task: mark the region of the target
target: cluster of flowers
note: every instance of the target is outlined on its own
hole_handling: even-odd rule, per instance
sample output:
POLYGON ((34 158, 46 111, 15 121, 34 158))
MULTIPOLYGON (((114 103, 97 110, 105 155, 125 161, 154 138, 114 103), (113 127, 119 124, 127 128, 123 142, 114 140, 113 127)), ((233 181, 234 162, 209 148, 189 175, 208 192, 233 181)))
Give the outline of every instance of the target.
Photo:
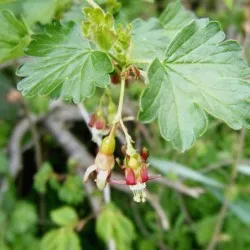
POLYGON ((103 190, 107 184, 107 183, 125 185, 129 186, 129 187, 133 193, 133 198, 135 202, 146 202, 146 194, 145 190, 146 186, 146 182, 152 179, 158 178, 160 176, 149 177, 148 170, 148 165, 147 161, 149 154, 148 149, 144 147, 139 154, 135 150, 135 155, 128 155, 126 152, 126 148, 122 146, 122 151, 124 156, 123 160, 119 163, 120 167, 123 171, 125 176, 124 180, 116 180, 112 178, 111 174, 116 162, 115 159, 114 154, 116 142, 114 136, 110 134, 102 139, 102 143, 96 156, 94 164, 89 167, 86 172, 84 178, 84 182, 88 181, 90 175, 93 173, 97 187, 101 190, 103 190))

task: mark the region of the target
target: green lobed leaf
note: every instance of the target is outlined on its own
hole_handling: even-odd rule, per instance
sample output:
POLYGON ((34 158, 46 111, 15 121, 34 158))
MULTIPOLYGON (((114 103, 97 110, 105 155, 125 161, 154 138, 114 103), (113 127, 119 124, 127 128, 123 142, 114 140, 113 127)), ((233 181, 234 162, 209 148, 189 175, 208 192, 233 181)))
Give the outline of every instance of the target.
POLYGON ((81 250, 80 242, 79 238, 75 232, 66 228, 61 228, 56 230, 52 230, 46 233, 42 239, 41 245, 41 249, 52 250, 81 250))
POLYGON ((36 211, 35 206, 27 202, 22 201, 17 203, 14 210, 11 214, 11 219, 9 224, 11 232, 21 235, 29 232, 29 233, 34 231, 38 220, 38 217, 36 211))
POLYGON ((29 24, 33 24, 37 22, 39 22, 42 24, 47 24, 51 22, 55 14, 56 8, 56 1, 54 0, 26 0, 22 2, 22 13, 25 18, 29 24))
POLYGON ((23 51, 25 47, 29 44, 30 40, 30 33, 27 27, 22 19, 20 20, 17 19, 12 12, 5 10, 0 10, 0 21, 1 25, 0 34, 0 63, 20 56, 23 55, 23 51))
POLYGON ((51 165, 49 165, 51 164, 46 162, 40 167, 39 171, 35 174, 34 179, 34 187, 37 192, 41 193, 45 193, 47 189, 46 188, 47 183, 50 179, 53 173, 53 169, 51 165))
POLYGON ((71 0, 18 0, 13 3, 11 7, 17 9, 20 15, 24 17, 26 22, 30 25, 34 25, 36 23, 40 23, 44 25, 49 23, 60 16, 61 12, 67 8, 71 4, 71 0))
POLYGON ((131 44, 129 50, 129 58, 131 61, 136 60, 152 60, 156 57, 163 58, 164 56, 164 52, 166 48, 168 43, 170 42, 162 25, 157 18, 152 18, 144 22, 142 19, 137 19, 132 22, 131 40, 131 44))
POLYGON ((59 194, 59 198, 63 201, 67 202, 69 204, 78 204, 83 201, 84 196, 82 180, 81 181, 81 177, 77 176, 68 176, 60 189, 59 194))
POLYGON ((190 23, 191 21, 195 19, 195 15, 190 11, 185 10, 185 9, 179 0, 172 3, 170 3, 163 13, 161 15, 159 19, 162 24, 163 25, 169 40, 172 40, 180 30, 190 23))
POLYGON ((205 111, 215 117, 224 121, 233 129, 240 129, 243 127, 250 127, 250 107, 248 99, 250 95, 250 83, 243 78, 243 74, 247 68, 247 63, 243 60, 241 48, 236 41, 229 41, 223 42, 225 36, 217 22, 210 22, 206 19, 194 21, 184 28, 174 39, 168 47, 165 55, 165 59, 162 63, 156 58, 152 63, 148 71, 149 84, 141 98, 139 118, 142 122, 147 123, 157 119, 163 138, 172 142, 175 148, 184 151, 192 146, 197 137, 201 136, 206 130, 208 121, 205 111))
POLYGON ((130 249, 130 246, 132 242, 135 238, 135 230, 133 224, 128 218, 124 216, 121 212, 115 205, 111 204, 105 206, 97 220, 96 229, 98 235, 106 242, 107 242, 111 239, 112 239, 117 243, 115 244, 121 248, 118 249, 130 249))
MULTIPOLYGON (((43 250, 41 249, 40 248, 40 241, 33 235, 29 233, 26 233, 28 234, 17 236, 19 237, 15 237, 12 242, 12 246, 11 250, 22 250, 26 249, 31 250, 43 250)), ((0 249, 2 250, 1 247, 0 249)))
POLYGON ((84 15, 82 11, 83 8, 87 6, 87 4, 86 2, 82 2, 82 3, 72 5, 70 9, 66 12, 63 15, 63 21, 67 22, 72 21, 76 22, 76 23, 80 24, 82 23, 84 19, 84 15))
POLYGON ((67 206, 54 210, 50 213, 52 221, 57 224, 61 226, 74 226, 78 221, 78 216, 73 208, 67 206))
POLYGON ((46 95, 59 96, 67 100, 72 100, 76 103, 82 102, 86 98, 92 96, 96 87, 105 88, 109 83, 109 73, 113 70, 111 61, 104 52, 96 51, 91 49, 88 42, 83 38, 78 26, 72 22, 63 25, 58 23, 52 24, 45 28, 44 34, 37 35, 33 36, 33 40, 27 51, 29 55, 35 56, 32 61, 26 63, 18 70, 17 74, 22 77, 27 77, 18 83, 18 89, 26 96, 46 95))

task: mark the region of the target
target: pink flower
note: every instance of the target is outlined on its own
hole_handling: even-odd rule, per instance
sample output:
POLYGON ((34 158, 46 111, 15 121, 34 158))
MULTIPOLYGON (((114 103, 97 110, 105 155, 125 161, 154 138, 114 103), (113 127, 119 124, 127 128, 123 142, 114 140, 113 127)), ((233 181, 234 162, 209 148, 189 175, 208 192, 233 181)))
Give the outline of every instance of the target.
POLYGON ((93 172, 95 175, 95 181, 98 188, 98 189, 103 190, 105 187, 107 183, 110 176, 112 170, 115 164, 115 160, 113 155, 107 155, 100 152, 99 152, 96 157, 95 159, 95 163, 89 167, 87 169, 84 176, 84 182, 87 182, 89 178, 89 177, 93 172))
POLYGON ((115 160, 113 155, 115 147, 115 141, 114 137, 112 137, 106 136, 102 141, 102 143, 100 147, 100 150, 96 156, 94 164, 87 168, 87 169, 84 176, 84 182, 88 182, 89 177, 93 172, 95 175, 95 181, 98 188, 98 189, 103 190, 108 182, 109 178, 110 178, 111 172, 115 164, 115 160))
POLYGON ((109 179, 110 183, 125 185, 129 186, 129 187, 133 193, 133 198, 135 202, 145 202, 146 200, 146 185, 147 181, 161 177, 159 175, 150 177, 148 174, 148 165, 146 162, 148 155, 149 154, 144 152, 144 156, 137 154, 132 157, 128 156, 125 157, 124 163, 125 163, 122 167, 124 170, 125 176, 125 180, 119 180, 109 179))

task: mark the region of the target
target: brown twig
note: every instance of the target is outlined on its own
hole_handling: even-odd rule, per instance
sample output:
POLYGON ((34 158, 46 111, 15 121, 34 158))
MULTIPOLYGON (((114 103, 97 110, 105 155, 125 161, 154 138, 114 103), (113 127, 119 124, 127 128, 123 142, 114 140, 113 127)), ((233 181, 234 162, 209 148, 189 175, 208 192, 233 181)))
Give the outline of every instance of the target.
MULTIPOLYGON (((207 250, 213 250, 215 249, 218 242, 218 239, 224 223, 230 203, 230 199, 225 194, 225 198, 220 210, 217 222, 214 231, 213 235, 209 244, 207 248, 207 250)), ((238 170, 237 172, 238 162, 240 161, 242 154, 244 146, 244 141, 246 134, 246 130, 242 129, 239 135, 238 146, 234 163, 231 174, 230 180, 228 186, 227 184, 226 192, 230 192, 234 186, 237 178, 238 170)))

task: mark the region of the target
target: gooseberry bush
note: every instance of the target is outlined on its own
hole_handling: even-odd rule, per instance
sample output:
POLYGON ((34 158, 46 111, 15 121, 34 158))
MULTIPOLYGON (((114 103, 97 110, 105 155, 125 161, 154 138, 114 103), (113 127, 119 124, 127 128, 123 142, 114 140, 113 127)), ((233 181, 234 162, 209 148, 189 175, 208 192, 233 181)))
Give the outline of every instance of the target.
MULTIPOLYGON (((93 0, 87 0, 78 19, 71 20, 70 15, 61 21, 49 23, 54 15, 59 15, 67 1, 55 1, 41 17, 30 14, 26 18, 18 18, 8 10, 2 10, 0 14, 0 63, 20 57, 24 52, 27 57, 15 72, 20 80, 17 87, 24 97, 30 98, 46 96, 53 100, 58 99, 67 103, 74 103, 81 110, 86 100, 94 98, 98 92, 98 103, 87 122, 92 135, 92 140, 99 146, 94 161, 84 173, 83 183, 94 180, 98 189, 103 191, 111 184, 129 188, 133 194, 133 199, 136 203, 145 202, 147 198, 146 183, 154 179, 161 179, 161 175, 149 174, 150 147, 137 148, 135 140, 126 123, 131 117, 124 116, 124 103, 131 87, 143 84, 140 96, 137 100, 138 112, 135 123, 148 124, 157 122, 162 139, 171 142, 176 151, 183 152, 191 148, 207 130, 209 118, 213 117, 226 123, 230 128, 237 130, 250 127, 250 85, 248 79, 250 71, 243 57, 242 49, 236 41, 226 39, 219 23, 205 18, 198 18, 191 12, 185 9, 179 1, 171 2, 160 16, 144 20, 137 18, 129 24, 115 19, 113 15, 119 8, 119 3, 111 0, 106 10, 93 0), (37 31, 31 24, 38 21, 46 26, 37 31), (116 167, 124 175, 117 177, 111 174, 116 167), (119 89, 119 98, 114 98, 114 93, 119 89)), ((43 237, 42 249, 80 249, 78 237, 73 229, 80 228, 86 222, 79 219, 75 211, 67 206, 51 212, 52 221, 60 228, 51 231, 43 237)), ((35 176, 35 189, 40 193, 45 194, 48 182, 52 189, 59 190, 59 198, 70 204, 78 204, 82 201, 84 194, 73 190, 81 190, 82 183, 78 176, 71 174, 67 177, 62 188, 58 182, 58 177, 49 164, 45 163, 35 176)), ((133 232, 128 242, 124 241, 125 236, 115 227, 115 221, 110 222, 110 232, 104 232, 101 226, 115 214, 116 218, 130 233, 134 230, 130 223, 113 204, 104 211, 97 225, 97 231, 106 242, 111 234, 122 247, 116 249, 127 249, 133 238, 133 232), (117 236, 114 230, 118 230, 117 236)), ((25 4, 21 7, 26 11, 25 4)))
POLYGON ((86 182, 90 173, 95 172, 97 188, 103 190, 108 182, 127 184, 134 193, 134 201, 146 200, 144 189, 147 181, 155 177, 149 177, 147 159, 149 153, 145 147, 140 155, 133 145, 133 140, 123 122, 122 110, 126 84, 132 84, 133 80, 142 77, 145 83, 145 88, 140 99, 138 122, 149 123, 157 119, 162 138, 172 142, 177 150, 184 151, 188 149, 195 143, 196 139, 206 131, 208 121, 206 112, 224 121, 235 130, 250 126, 249 119, 250 106, 248 100, 250 93, 250 85, 246 78, 248 74, 248 67, 242 56, 241 47, 234 41, 224 41, 225 35, 217 22, 206 19, 196 19, 194 15, 184 10, 178 2, 171 4, 159 19, 153 18, 146 21, 137 19, 130 24, 123 25, 115 23, 111 13, 103 11, 94 1, 89 1, 90 6, 83 9, 85 19, 81 26, 73 22, 61 23, 54 23, 46 27, 43 34, 35 34, 25 52, 33 58, 18 69, 17 75, 24 78, 18 83, 18 88, 24 96, 48 95, 70 101, 78 104, 93 96, 96 88, 103 88, 104 95, 110 96, 112 79, 121 85, 119 104, 115 104, 109 98, 108 121, 103 117, 103 107, 101 102, 91 120, 89 126, 96 130, 107 130, 107 136, 103 138, 94 164, 88 168, 85 177, 86 182), (126 141, 123 152, 125 158, 120 161, 120 165, 125 174, 125 181, 113 180, 111 174, 115 161, 114 156, 116 131, 118 126, 122 128, 126 141))

